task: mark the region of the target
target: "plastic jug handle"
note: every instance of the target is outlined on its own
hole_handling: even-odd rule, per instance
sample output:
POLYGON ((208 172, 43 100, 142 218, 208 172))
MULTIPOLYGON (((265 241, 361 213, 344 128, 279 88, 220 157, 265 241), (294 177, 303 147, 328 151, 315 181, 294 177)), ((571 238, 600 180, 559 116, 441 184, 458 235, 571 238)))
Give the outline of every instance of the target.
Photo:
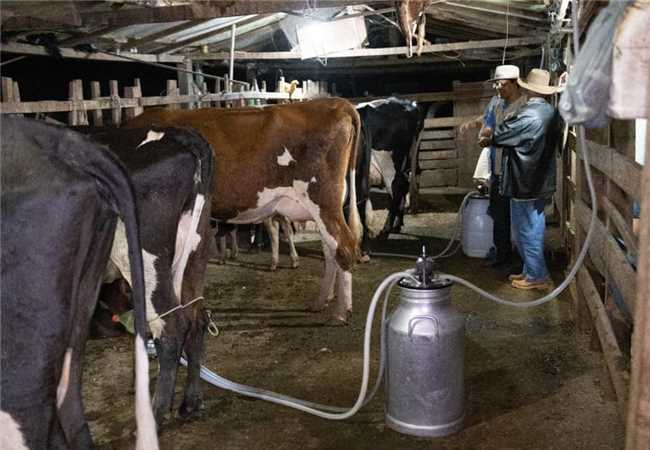
POLYGON ((411 318, 408 323, 408 337, 412 342, 412 335, 415 327, 419 321, 424 320, 429 320, 434 323, 435 329, 435 338, 438 338, 439 334, 439 322, 437 317, 432 315, 419 315, 411 318))

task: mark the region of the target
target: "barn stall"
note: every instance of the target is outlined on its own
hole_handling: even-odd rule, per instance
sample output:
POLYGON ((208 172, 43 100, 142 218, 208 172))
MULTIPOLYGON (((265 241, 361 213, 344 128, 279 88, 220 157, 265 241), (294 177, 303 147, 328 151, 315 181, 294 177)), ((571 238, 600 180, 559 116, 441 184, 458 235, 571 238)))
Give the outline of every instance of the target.
MULTIPOLYGON (((575 30, 583 46, 597 35, 608 1, 462 1, 400 2, 322 1, 217 2, 58 2, 2 2, 2 113, 77 126, 117 127, 157 105, 172 110, 207 108, 235 108, 302 102, 339 95, 356 104, 392 96, 417 101, 426 117, 411 153, 410 206, 402 230, 383 241, 371 241, 371 261, 353 269, 353 313, 343 327, 331 323, 326 312, 311 313, 306 306, 318 296, 323 260, 318 233, 310 225, 296 236, 301 266, 293 270, 283 253, 278 271, 269 271, 270 253, 244 244, 238 259, 218 266, 213 258, 207 268, 204 304, 216 329, 208 336, 202 365, 234 381, 315 402, 350 407, 357 399, 363 364, 362 345, 368 308, 374 291, 389 274, 412 268, 424 245, 430 254, 438 254, 454 236, 462 197, 474 188, 472 177, 480 151, 476 143, 477 129, 462 130, 460 126, 480 115, 495 89, 487 82, 496 64, 518 64, 523 74, 538 66, 550 71, 556 84, 563 71, 578 72, 571 33, 575 30), (421 7, 424 34, 406 46, 400 8, 411 5, 421 7)), ((647 342, 648 248, 648 170, 643 164, 648 139, 643 118, 647 116, 648 80, 647 3, 630 5, 614 36, 605 37, 616 46, 608 121, 587 129, 584 143, 580 140, 581 126, 569 127, 557 157, 557 183, 552 205, 548 206, 547 256, 555 286, 571 271, 589 234, 589 251, 568 288, 555 300, 533 309, 517 309, 488 302, 475 291, 456 283, 451 290, 454 308, 464 315, 464 374, 456 374, 455 390, 461 389, 464 419, 460 430, 444 437, 426 438, 397 432, 386 425, 384 408, 389 396, 381 388, 371 402, 348 420, 332 421, 202 384, 204 408, 187 421, 173 414, 160 428, 160 448, 414 448, 648 448, 647 342), (589 196, 588 177, 593 177, 596 205, 589 196), (592 175, 581 165, 586 152, 592 175)), ((132 340, 126 335, 88 341, 83 386, 85 415, 98 448, 129 448, 133 446, 132 340)), ((505 273, 486 266, 485 260, 458 253, 436 262, 436 270, 461 277, 494 294, 519 302, 533 301, 546 293, 513 290, 505 273)), ((370 362, 371 387, 379 366, 379 324, 375 321, 370 362)), ((390 202, 384 188, 371 193, 381 223, 390 202)), ((186 372, 180 371, 177 393, 179 398, 186 372)), ((150 376, 158 377, 154 357, 150 376)))

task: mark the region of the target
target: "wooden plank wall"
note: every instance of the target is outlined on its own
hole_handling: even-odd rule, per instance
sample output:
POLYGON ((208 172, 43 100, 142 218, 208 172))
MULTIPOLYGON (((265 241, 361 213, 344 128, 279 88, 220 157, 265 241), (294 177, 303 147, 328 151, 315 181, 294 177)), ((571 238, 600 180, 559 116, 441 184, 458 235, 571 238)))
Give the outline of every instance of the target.
MULTIPOLYGON (((627 412, 630 372, 630 354, 632 323, 637 301, 636 270, 635 265, 639 251, 638 238, 633 231, 632 222, 633 202, 641 199, 641 181, 642 167, 634 161, 634 121, 613 121, 610 125, 601 129, 587 130, 587 145, 597 201, 597 215, 592 240, 584 266, 580 270, 572 288, 573 310, 577 328, 593 336, 592 342, 599 342, 618 402, 621 415, 625 419, 627 412)), ((571 133, 562 160, 564 171, 562 197, 565 242, 572 264, 584 243, 593 207, 590 200, 583 165, 582 152, 577 151, 578 144, 575 133, 571 133)))
POLYGON ((419 147, 417 165, 419 176, 414 179, 415 186, 411 190, 413 200, 413 193, 457 194, 467 192, 473 188, 472 177, 480 151, 477 145, 478 128, 472 128, 460 134, 460 125, 481 116, 490 98, 495 92, 490 83, 480 82, 461 83, 456 81, 453 85, 453 91, 448 94, 453 101, 453 117, 430 118, 425 120, 424 128, 419 137, 419 147))

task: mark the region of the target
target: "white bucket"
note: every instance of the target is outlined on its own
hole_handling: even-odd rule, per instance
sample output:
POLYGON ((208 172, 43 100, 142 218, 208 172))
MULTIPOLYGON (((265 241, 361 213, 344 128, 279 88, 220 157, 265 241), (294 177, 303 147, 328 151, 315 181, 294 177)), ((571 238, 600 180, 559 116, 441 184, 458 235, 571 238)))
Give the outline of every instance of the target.
POLYGON ((489 202, 489 197, 475 194, 470 196, 462 213, 462 229, 461 242, 463 252, 466 256, 480 258, 485 258, 493 244, 493 220, 487 213, 489 202))

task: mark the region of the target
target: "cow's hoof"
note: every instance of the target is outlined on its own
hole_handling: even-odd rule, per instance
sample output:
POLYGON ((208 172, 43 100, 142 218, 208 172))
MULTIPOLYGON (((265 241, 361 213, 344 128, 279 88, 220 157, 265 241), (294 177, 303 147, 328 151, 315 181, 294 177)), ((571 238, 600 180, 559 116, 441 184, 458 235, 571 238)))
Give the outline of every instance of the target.
POLYGON ((348 324, 347 318, 347 314, 346 316, 342 316, 338 314, 335 314, 328 319, 325 324, 327 326, 344 326, 348 324))
POLYGON ((299 267, 299 262, 297 261, 292 261, 291 266, 292 269, 295 269, 299 267))
POLYGON ((270 271, 273 272, 277 270, 277 265, 271 265, 270 267, 270 271))
POLYGON ((370 262, 370 256, 367 254, 363 254, 359 259, 360 262, 365 264, 366 263, 370 262))
POLYGON ((187 419, 191 417, 204 408, 203 402, 200 400, 196 400, 192 401, 184 401, 180 407, 178 413, 179 411, 179 416, 183 419, 187 419))

